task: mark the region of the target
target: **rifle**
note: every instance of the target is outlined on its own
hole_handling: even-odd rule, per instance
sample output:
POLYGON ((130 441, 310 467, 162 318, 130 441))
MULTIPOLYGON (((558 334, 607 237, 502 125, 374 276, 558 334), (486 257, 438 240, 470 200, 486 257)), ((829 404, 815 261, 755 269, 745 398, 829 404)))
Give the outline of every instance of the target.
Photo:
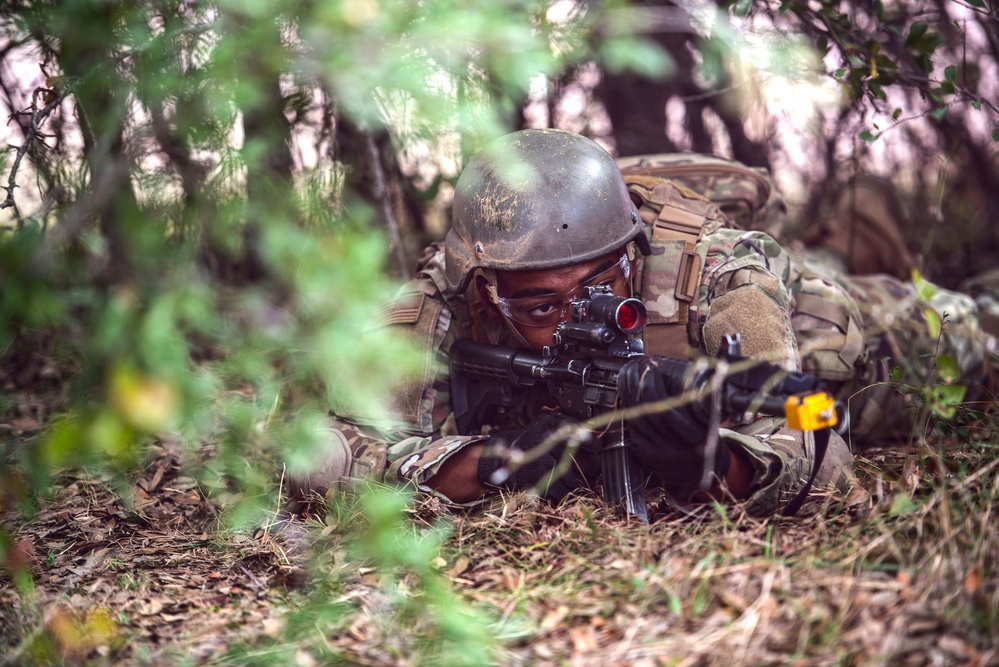
MULTIPOLYGON (((467 433, 516 407, 527 391, 542 382, 563 413, 582 422, 618 409, 618 374, 627 361, 644 353, 643 343, 637 336, 647 323, 647 309, 639 299, 613 296, 609 286, 586 286, 582 296, 571 303, 571 320, 561 323, 553 336, 553 344, 544 348, 542 353, 460 339, 450 349, 452 403, 459 433, 467 433)), ((705 363, 661 358, 659 368, 665 369, 671 394, 698 396, 695 408, 705 420, 761 415, 786 417, 791 428, 819 431, 836 425, 840 408, 831 396, 819 390, 820 381, 813 376, 790 371, 765 361, 748 361, 741 355, 739 334, 725 336, 719 358, 743 370, 715 377, 716 370, 705 363)), ((604 499, 647 524, 648 520, 645 493, 646 477, 630 451, 624 419, 614 415, 599 432, 604 499)), ((789 505, 800 506, 817 472, 829 436, 826 430, 820 452, 818 437, 812 474, 802 491, 789 505)))

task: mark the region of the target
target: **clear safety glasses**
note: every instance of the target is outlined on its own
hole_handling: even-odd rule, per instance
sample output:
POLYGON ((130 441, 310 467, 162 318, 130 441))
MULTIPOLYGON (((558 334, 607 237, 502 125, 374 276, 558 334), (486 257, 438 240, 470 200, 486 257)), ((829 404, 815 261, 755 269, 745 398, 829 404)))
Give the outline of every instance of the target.
POLYGON ((580 284, 567 292, 546 294, 520 298, 497 298, 497 304, 501 312, 515 323, 531 327, 547 327, 556 325, 565 319, 571 302, 580 295, 584 287, 603 285, 611 286, 613 292, 619 294, 628 294, 631 271, 631 264, 625 253, 614 265, 580 284))

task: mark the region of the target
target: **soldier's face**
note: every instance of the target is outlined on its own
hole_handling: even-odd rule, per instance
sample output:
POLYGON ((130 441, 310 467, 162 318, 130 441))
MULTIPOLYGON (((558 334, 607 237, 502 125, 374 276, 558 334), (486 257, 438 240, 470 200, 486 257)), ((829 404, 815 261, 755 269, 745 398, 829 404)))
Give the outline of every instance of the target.
POLYGON ((630 296, 629 272, 623 267, 628 261, 621 262, 622 254, 618 250, 586 262, 561 268, 527 271, 497 271, 498 294, 502 299, 525 306, 525 313, 547 323, 539 326, 526 324, 527 317, 513 316, 513 324, 528 343, 537 351, 552 343, 553 334, 561 322, 571 318, 570 309, 563 306, 580 295, 584 286, 608 283, 616 296, 626 297, 630 296), (543 317, 546 312, 558 313, 558 317, 543 317))

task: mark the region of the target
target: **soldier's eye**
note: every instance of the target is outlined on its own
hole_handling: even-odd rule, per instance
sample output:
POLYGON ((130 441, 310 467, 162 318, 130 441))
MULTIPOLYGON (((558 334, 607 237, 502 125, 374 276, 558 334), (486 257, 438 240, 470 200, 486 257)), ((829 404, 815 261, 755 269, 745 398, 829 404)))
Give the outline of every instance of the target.
POLYGON ((543 319, 549 317, 554 313, 561 311, 562 304, 560 302, 552 301, 547 301, 534 304, 526 310, 526 314, 531 317, 537 319, 543 319))

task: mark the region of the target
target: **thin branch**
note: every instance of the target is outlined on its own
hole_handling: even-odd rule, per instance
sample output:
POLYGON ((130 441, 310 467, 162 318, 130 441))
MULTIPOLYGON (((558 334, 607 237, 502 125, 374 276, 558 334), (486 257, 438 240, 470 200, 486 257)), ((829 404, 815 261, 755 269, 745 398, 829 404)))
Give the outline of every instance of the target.
POLYGON ((60 104, 66 95, 55 90, 39 88, 32 96, 31 111, 17 112, 13 115, 30 115, 31 119, 26 130, 24 141, 18 148, 8 178, 7 185, 0 187, 6 191, 6 198, 0 205, 0 209, 13 208, 16 216, 20 221, 20 213, 15 202, 14 191, 17 186, 16 179, 21 161, 34 142, 43 135, 40 127, 60 104), (38 96, 42 94, 53 96, 43 108, 39 110, 37 106, 38 96))
POLYGON ((370 132, 363 132, 363 137, 365 156, 370 170, 369 174, 373 179, 372 195, 384 222, 389 236, 391 250, 398 274, 404 276, 408 273, 409 267, 401 234, 399 222, 393 210, 388 189, 387 179, 381 160, 381 155, 374 138, 370 132))

